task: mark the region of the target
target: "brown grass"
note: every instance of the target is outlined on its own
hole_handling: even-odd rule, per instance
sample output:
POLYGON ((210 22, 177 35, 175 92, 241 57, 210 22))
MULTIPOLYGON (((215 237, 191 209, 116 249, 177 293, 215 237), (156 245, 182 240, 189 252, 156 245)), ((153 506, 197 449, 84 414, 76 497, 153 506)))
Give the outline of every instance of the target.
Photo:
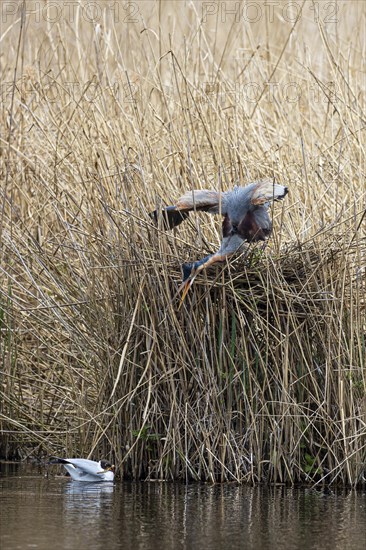
POLYGON ((52 19, 45 2, 39 23, 29 1, 12 16, 3 13, 1 135, 1 375, 0 398, 1 456, 27 457, 51 454, 113 458, 122 476, 140 478, 286 482, 324 481, 356 485, 365 480, 366 437, 365 246, 365 93, 363 73, 365 8, 363 2, 336 2, 336 15, 321 10, 316 22, 312 2, 297 3, 299 18, 277 6, 272 23, 266 13, 255 23, 223 13, 223 3, 210 3, 218 13, 205 15, 202 2, 131 2, 136 16, 100 3, 100 27, 91 24, 81 2, 72 15, 64 8, 52 19), (177 309, 181 262, 198 259, 217 248, 221 223, 204 213, 170 233, 154 229, 147 213, 159 205, 172 203, 183 191, 195 187, 224 189, 262 177, 272 177, 289 186, 290 195, 273 209, 274 233, 267 246, 253 246, 249 254, 198 277, 181 311, 177 309))

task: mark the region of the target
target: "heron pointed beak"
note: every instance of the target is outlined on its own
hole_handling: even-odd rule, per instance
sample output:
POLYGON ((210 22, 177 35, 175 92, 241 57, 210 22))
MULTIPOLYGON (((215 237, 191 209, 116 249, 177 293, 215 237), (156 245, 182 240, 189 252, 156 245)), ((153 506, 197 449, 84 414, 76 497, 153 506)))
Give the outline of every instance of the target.
POLYGON ((184 282, 183 287, 183 291, 178 308, 178 310, 180 309, 193 282, 194 278, 194 277, 184 282))
POLYGON ((210 255, 203 258, 203 259, 191 264, 183 264, 183 282, 178 291, 179 293, 183 288, 183 291, 178 309, 180 309, 186 296, 196 277, 206 266, 211 264, 214 260, 211 259, 216 255, 210 255))

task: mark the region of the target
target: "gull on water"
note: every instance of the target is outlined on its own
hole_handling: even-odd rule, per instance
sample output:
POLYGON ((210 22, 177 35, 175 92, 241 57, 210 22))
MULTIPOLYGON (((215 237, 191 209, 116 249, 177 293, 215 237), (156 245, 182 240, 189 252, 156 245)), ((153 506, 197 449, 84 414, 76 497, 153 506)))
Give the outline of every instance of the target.
POLYGON ((98 462, 87 459, 77 458, 69 458, 65 459, 56 457, 51 457, 50 464, 62 464, 70 475, 73 481, 91 482, 114 481, 114 476, 115 466, 105 460, 101 460, 98 462))

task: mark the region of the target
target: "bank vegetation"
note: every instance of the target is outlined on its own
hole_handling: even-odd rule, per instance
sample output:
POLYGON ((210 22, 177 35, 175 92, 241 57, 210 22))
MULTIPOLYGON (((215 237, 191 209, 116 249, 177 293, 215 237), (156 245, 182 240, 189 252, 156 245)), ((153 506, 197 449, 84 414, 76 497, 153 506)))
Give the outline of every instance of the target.
POLYGON ((365 480, 366 441, 365 306, 366 278, 365 92, 363 72, 365 7, 362 2, 337 2, 337 21, 329 21, 330 14, 311 11, 311 2, 276 7, 273 21, 264 10, 257 22, 242 10, 238 17, 222 12, 222 3, 209 3, 166 2, 114 3, 114 11, 103 2, 92 17, 81 2, 73 13, 47 11, 42 3, 39 21, 31 10, 7 16, 1 40, 2 101, 1 106, 1 271, 0 322, 1 326, 0 453, 3 458, 44 458, 49 455, 103 457, 115 461, 121 477, 140 479, 177 479, 248 482, 363 484, 365 480), (247 253, 198 277, 180 310, 178 290, 183 261, 196 260, 218 249, 221 221, 201 213, 170 233, 154 226, 148 212, 171 203, 188 188, 225 189, 269 176, 289 187, 289 195, 271 210, 275 230, 267 244, 252 245, 247 253))

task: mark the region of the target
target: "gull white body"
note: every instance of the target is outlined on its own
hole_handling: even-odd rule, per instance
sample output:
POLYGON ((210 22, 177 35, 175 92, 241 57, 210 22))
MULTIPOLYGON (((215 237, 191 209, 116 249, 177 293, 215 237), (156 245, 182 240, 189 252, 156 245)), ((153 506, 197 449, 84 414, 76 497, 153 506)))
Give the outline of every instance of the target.
POLYGON ((63 459, 54 457, 51 461, 52 464, 62 464, 74 481, 89 482, 97 482, 114 481, 114 466, 107 462, 102 460, 98 462, 86 459, 78 458, 63 459))

